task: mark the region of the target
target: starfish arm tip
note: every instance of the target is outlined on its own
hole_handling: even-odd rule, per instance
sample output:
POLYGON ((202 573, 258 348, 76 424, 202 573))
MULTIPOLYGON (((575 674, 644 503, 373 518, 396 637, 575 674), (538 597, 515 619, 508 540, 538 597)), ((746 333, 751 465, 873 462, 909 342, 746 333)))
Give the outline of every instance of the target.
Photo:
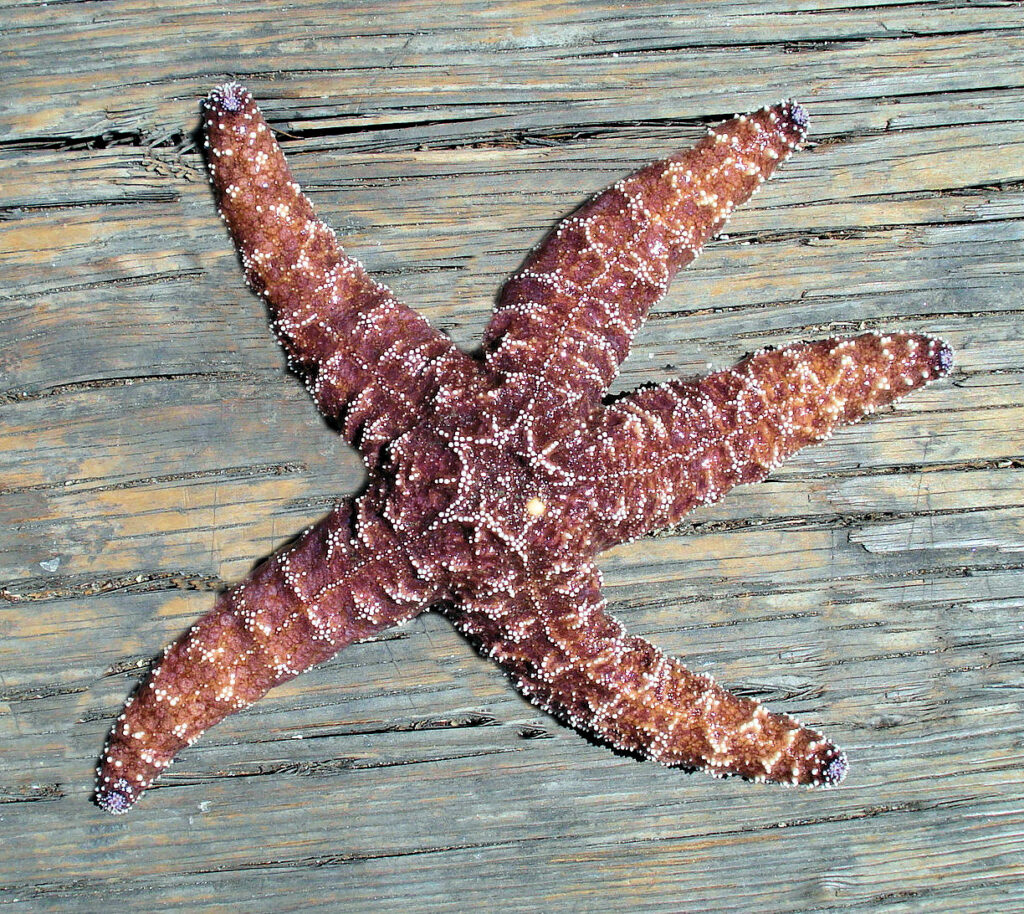
POLYGON ((793 99, 785 99, 782 104, 783 108, 791 122, 803 132, 807 131, 809 127, 809 116, 805 107, 797 101, 793 99))
POLYGON ((933 356, 936 372, 941 376, 948 375, 952 370, 955 364, 955 359, 953 350, 949 343, 937 337, 934 341, 935 348, 933 356))
POLYGON ((120 778, 110 783, 105 779, 95 790, 95 803, 103 810, 113 815, 123 815, 130 810, 138 798, 138 794, 125 778, 120 778))
POLYGON ((822 786, 830 787, 837 786, 844 780, 848 773, 849 769, 849 763, 846 754, 840 750, 837 750, 837 754, 829 761, 822 771, 821 776, 821 780, 822 786))
POLYGON ((230 81, 215 87, 210 92, 205 102, 208 108, 228 113, 235 113, 241 111, 252 102, 252 95, 244 86, 236 81, 230 81))

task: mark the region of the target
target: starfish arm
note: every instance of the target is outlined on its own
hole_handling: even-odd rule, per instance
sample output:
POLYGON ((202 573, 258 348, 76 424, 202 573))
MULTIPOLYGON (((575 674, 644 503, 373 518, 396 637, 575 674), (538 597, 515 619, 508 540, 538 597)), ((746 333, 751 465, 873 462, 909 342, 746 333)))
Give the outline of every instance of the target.
POLYGON ((729 370, 717 372, 697 381, 675 381, 635 392, 604 409, 597 417, 598 461, 607 470, 605 491, 598 500, 595 524, 602 526, 601 549, 678 521, 694 507, 717 500, 735 485, 761 480, 782 461, 804 447, 827 439, 838 426, 851 424, 949 372, 954 361, 949 346, 940 339, 912 333, 882 335, 871 333, 856 337, 790 345, 780 349, 759 351, 729 370))
POLYGON ((506 284, 483 340, 487 366, 504 374, 529 373, 592 406, 601 397, 628 353, 632 338, 677 271, 691 262, 707 242, 720 232, 733 208, 745 201, 804 138, 808 124, 805 110, 787 101, 722 123, 694 147, 652 164, 609 188, 559 225, 506 284))
POLYGON ((182 748, 192 744, 207 728, 259 699, 271 688, 332 657, 339 649, 408 620, 427 607, 433 598, 420 583, 394 538, 380 522, 349 500, 289 546, 260 565, 247 580, 219 598, 213 610, 197 622, 180 640, 169 646, 112 727, 98 772, 96 799, 101 808, 116 814, 127 812, 182 748))
POLYGON ((385 286, 370 278, 360 263, 345 254, 331 228, 316 218, 314 209, 293 178, 283 154, 250 93, 234 82, 213 89, 205 103, 205 125, 208 166, 223 216, 239 249, 250 286, 267 299, 276 331, 295 368, 302 373, 319 408, 329 419, 343 419, 342 431, 373 465, 382 445, 421 419, 431 396, 447 380, 478 370, 476 363, 414 311, 399 303, 385 286))
POLYGON ((787 715, 770 713, 754 700, 738 697, 721 688, 707 675, 693 673, 642 638, 631 636, 606 612, 598 570, 590 565, 577 570, 550 575, 545 585, 531 581, 514 593, 474 598, 444 610, 482 652, 502 665, 528 699, 570 726, 617 749, 672 766, 707 769, 719 776, 734 774, 748 779, 820 786, 838 783, 847 773, 846 755, 815 731, 803 727, 787 715))

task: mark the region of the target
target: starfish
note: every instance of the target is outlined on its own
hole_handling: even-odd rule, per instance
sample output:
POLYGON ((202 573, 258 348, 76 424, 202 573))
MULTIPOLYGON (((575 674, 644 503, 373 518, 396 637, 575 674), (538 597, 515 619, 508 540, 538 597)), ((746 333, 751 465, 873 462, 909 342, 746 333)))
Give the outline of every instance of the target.
POLYGON ((206 154, 211 179, 252 288, 266 298, 274 329, 321 411, 362 455, 369 473, 366 487, 261 565, 163 653, 113 726, 98 770, 97 803, 111 813, 125 813, 180 751, 220 720, 345 647, 435 608, 501 667, 532 702, 598 743, 671 766, 761 781, 828 786, 840 783, 849 768, 845 754, 821 734, 717 685, 623 628, 607 611, 595 558, 601 551, 676 522, 694 507, 714 501, 737 484, 761 480, 785 458, 951 370, 952 350, 940 339, 914 333, 870 334, 760 350, 733 367, 696 380, 675 380, 612 399, 605 396, 635 334, 672 279, 806 136, 807 114, 797 103, 785 101, 713 127, 695 147, 649 165, 600 194, 559 225, 506 284, 486 332, 480 359, 462 352, 347 255, 301 191, 251 94, 235 82, 215 88, 205 101, 206 154))

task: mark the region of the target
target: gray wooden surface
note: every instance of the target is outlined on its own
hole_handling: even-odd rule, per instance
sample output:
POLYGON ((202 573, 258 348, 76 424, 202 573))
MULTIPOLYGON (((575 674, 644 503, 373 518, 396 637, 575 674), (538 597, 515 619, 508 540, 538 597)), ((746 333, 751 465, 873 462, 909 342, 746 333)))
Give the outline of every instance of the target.
POLYGON ((3 3, 0 15, 0 911, 337 911, 1020 911, 1024 864, 1024 576, 1024 396, 1024 11, 1020 3, 618 2, 148 2, 3 3), (215 593, 361 483, 359 460, 322 423, 267 332, 263 305, 246 290, 195 150, 199 98, 229 75, 243 77, 261 100, 307 190, 355 255, 462 345, 474 347, 501 281, 554 221, 618 176, 697 137, 706 123, 790 95, 806 103, 813 139, 676 284, 637 340, 619 387, 725 365, 760 345, 879 326, 941 333, 957 348, 956 374, 661 535, 615 549, 602 561, 613 610, 632 627, 729 685, 819 726, 848 749, 853 770, 838 791, 795 791, 689 775, 615 756, 545 718, 438 618, 427 616, 377 642, 354 647, 210 732, 177 763, 131 815, 112 819, 90 804, 94 765, 108 727, 150 657, 211 605, 215 593))

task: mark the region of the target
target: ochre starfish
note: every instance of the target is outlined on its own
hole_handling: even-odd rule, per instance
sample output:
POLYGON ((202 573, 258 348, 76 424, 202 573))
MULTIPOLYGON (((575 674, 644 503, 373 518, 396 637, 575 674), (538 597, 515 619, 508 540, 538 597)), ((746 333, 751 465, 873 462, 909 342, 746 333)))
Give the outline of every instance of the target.
POLYGON ((695 381, 673 381, 607 402, 602 400, 636 332, 671 280, 805 137, 807 118, 799 104, 784 102, 718 125, 693 149, 654 163, 603 192, 559 226, 506 285, 485 335, 482 360, 463 354, 346 255, 298 187, 251 94, 234 82, 213 90, 204 106, 210 174, 251 285, 267 299, 276 332, 326 418, 336 421, 369 467, 367 488, 263 563, 166 651, 113 726, 98 774, 97 803, 112 813, 125 813, 179 751, 212 725, 351 643, 367 639, 434 607, 506 670, 524 695, 565 723, 618 750, 672 765, 777 782, 832 786, 847 773, 846 755, 818 733, 723 689, 624 629, 605 609, 596 554, 677 521, 693 507, 713 501, 737 484, 760 480, 784 458, 951 370, 951 349, 940 340, 917 334, 866 335, 759 351, 736 366, 695 381))

